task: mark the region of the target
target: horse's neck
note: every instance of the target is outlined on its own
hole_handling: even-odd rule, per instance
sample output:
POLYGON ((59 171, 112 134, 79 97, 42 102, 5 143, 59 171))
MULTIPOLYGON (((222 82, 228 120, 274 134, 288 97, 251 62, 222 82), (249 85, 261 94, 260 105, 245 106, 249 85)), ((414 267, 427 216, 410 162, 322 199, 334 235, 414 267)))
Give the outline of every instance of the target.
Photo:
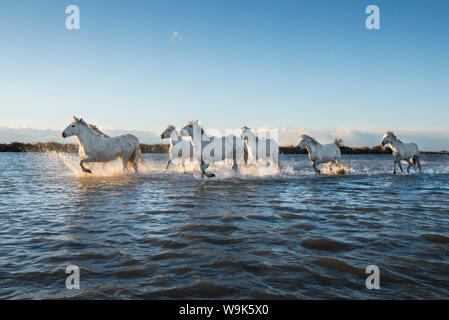
POLYGON ((252 132, 251 131, 248 135, 247 133, 248 142, 247 144, 249 149, 250 149, 252 153, 256 153, 257 155, 258 144, 260 139, 252 132))
POLYGON ((173 146, 180 142, 181 142, 182 138, 176 131, 175 129, 170 135, 170 141, 173 146))
POLYGON ((306 150, 307 149, 309 154, 315 154, 317 151, 319 147, 318 145, 311 142, 306 146, 306 150))
POLYGON ((390 144, 392 148, 392 150, 397 152, 397 150, 398 152, 403 144, 402 142, 396 139, 394 139, 390 144))
POLYGON ((79 144, 83 146, 93 142, 98 141, 102 138, 93 132, 91 129, 86 126, 77 136, 77 137, 79 144))

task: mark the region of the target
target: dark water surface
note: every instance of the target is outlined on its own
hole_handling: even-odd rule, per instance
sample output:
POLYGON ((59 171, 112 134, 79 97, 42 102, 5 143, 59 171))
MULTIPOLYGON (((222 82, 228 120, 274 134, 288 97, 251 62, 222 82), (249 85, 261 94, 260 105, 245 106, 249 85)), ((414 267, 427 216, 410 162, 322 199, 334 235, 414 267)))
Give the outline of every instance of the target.
POLYGON ((36 298, 310 298, 387 298, 449 298, 449 157, 442 155, 423 155, 423 174, 391 175, 392 158, 388 155, 343 155, 343 162, 349 165, 349 175, 314 175, 305 155, 281 156, 282 175, 270 176, 264 168, 236 176, 228 168, 216 167, 217 179, 202 180, 197 173, 162 172, 166 155, 145 155, 151 166, 144 173, 122 175, 117 165, 95 167, 93 176, 80 175, 76 155, 1 153, 0 161, 0 299, 36 298), (79 266, 81 274, 81 290, 66 290, 66 267, 71 264, 79 266), (377 265, 380 269, 380 290, 368 290, 365 285, 367 265, 377 265))

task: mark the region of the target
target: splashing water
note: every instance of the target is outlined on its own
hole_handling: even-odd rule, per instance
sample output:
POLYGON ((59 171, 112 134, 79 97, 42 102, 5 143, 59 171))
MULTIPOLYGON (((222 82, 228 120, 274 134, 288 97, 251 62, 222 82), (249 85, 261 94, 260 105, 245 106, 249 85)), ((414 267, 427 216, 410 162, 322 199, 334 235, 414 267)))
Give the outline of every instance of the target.
MULTIPOLYGON (((73 154, 53 152, 46 152, 49 168, 61 161, 70 172, 66 174, 78 177, 114 177, 122 175, 156 175, 161 174, 170 175, 187 174, 192 175, 196 179, 203 179, 200 173, 199 164, 195 161, 185 161, 185 169, 175 158, 167 171, 165 168, 167 159, 166 154, 144 154, 147 165, 146 167, 139 163, 139 170, 136 174, 130 167, 127 172, 123 172, 121 160, 117 160, 103 164, 99 163, 90 164, 93 174, 83 173, 79 165, 79 158, 77 154, 73 154)), ((212 164, 206 171, 216 174, 216 178, 211 178, 207 180, 269 178, 278 178, 287 179, 315 175, 310 163, 304 155, 283 155, 280 157, 281 169, 280 174, 275 166, 258 165, 240 165, 237 171, 232 169, 230 164, 219 162, 212 164)), ((320 165, 321 175, 367 175, 390 174, 392 169, 392 161, 391 156, 372 155, 373 161, 359 161, 356 155, 344 155, 346 161, 338 167, 333 166, 329 169, 327 165, 320 165)), ((423 174, 444 174, 449 173, 449 167, 446 161, 441 163, 422 159, 423 174)), ((398 175, 415 175, 420 173, 411 168, 408 174, 405 165, 403 174, 398 169, 398 175)), ((449 156, 441 155, 438 157, 449 160, 449 156)), ((432 159, 432 155, 428 156, 432 159)))

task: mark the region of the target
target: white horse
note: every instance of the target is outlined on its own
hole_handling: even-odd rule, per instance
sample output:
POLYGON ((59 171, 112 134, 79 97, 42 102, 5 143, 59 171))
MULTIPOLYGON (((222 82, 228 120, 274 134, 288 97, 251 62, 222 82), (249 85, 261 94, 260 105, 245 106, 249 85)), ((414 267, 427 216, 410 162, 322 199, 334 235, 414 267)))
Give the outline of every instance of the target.
POLYGON ((269 138, 260 138, 249 128, 245 126, 242 127, 240 136, 244 141, 246 145, 248 152, 248 161, 257 163, 258 159, 266 162, 268 167, 272 164, 276 166, 279 174, 281 170, 279 163, 279 149, 277 141, 273 139, 269 138))
POLYGON ((129 164, 131 164, 136 172, 138 171, 137 162, 137 158, 141 158, 142 162, 144 162, 140 149, 139 140, 134 136, 130 134, 123 135, 116 137, 109 137, 93 126, 89 126, 86 122, 73 116, 72 122, 69 125, 62 133, 62 137, 65 138, 75 135, 79 143, 79 153, 81 159, 79 163, 83 172, 92 173, 90 169, 84 167, 85 163, 101 162, 105 163, 116 159, 121 158, 123 166, 123 170, 127 170, 129 164))
POLYGON ((184 136, 190 136, 194 150, 195 157, 197 158, 200 165, 202 176, 206 175, 209 178, 216 176, 212 173, 206 173, 206 170, 212 163, 224 160, 232 160, 232 170, 238 170, 238 164, 244 162, 245 145, 242 139, 234 135, 224 136, 220 137, 210 136, 205 132, 198 120, 191 120, 182 128, 181 133, 184 136))
POLYGON ((167 170, 174 159, 179 159, 179 160, 185 170, 185 160, 189 159, 191 163, 193 160, 193 146, 191 140, 183 139, 181 135, 177 133, 175 126, 171 125, 167 125, 164 131, 160 134, 161 139, 165 139, 170 138, 169 157, 166 167, 167 170))
POLYGON ((307 135, 301 135, 298 142, 297 148, 301 149, 306 148, 308 152, 309 159, 311 160, 313 168, 316 174, 321 174, 320 170, 316 166, 321 163, 329 163, 328 168, 331 169, 332 163, 339 167, 341 166, 340 160, 341 156, 341 152, 339 147, 335 143, 327 144, 321 144, 313 138, 307 135))
POLYGON ((415 171, 417 165, 421 173, 420 152, 416 143, 404 143, 396 137, 396 135, 392 132, 387 131, 382 138, 381 143, 383 145, 389 144, 393 152, 394 163, 393 170, 393 174, 396 174, 396 164, 398 164, 402 173, 403 169, 401 164, 401 160, 405 160, 408 164, 407 171, 408 174, 410 172, 410 168, 413 164, 415 171))

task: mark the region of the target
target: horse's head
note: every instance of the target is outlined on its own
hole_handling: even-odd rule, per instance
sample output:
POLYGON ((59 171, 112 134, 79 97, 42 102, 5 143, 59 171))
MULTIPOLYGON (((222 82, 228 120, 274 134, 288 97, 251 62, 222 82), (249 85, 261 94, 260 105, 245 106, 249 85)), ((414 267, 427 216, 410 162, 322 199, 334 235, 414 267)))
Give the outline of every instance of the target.
POLYGON ((194 137, 194 134, 198 132, 204 133, 202 132, 204 132, 198 120, 190 120, 181 130, 181 135, 183 136, 187 136, 194 137))
POLYGON ((242 126, 240 137, 244 140, 248 140, 250 135, 251 137, 253 134, 250 128, 249 128, 245 126, 243 128, 242 126))
POLYGON ((172 133, 176 130, 175 126, 171 125, 167 125, 167 126, 164 131, 160 134, 161 139, 165 139, 170 138, 172 133))
POLYGON ((385 146, 383 145, 389 144, 396 140, 397 139, 394 133, 389 131, 387 131, 384 135, 381 141, 381 145, 385 146))
POLYGON ((303 149, 309 145, 310 144, 310 140, 311 138, 307 135, 301 135, 298 141, 297 149, 303 149))
POLYGON ((73 115, 72 121, 62 133, 62 137, 65 138, 76 135, 78 135, 80 131, 80 127, 83 123, 83 119, 79 119, 74 116, 73 115))

